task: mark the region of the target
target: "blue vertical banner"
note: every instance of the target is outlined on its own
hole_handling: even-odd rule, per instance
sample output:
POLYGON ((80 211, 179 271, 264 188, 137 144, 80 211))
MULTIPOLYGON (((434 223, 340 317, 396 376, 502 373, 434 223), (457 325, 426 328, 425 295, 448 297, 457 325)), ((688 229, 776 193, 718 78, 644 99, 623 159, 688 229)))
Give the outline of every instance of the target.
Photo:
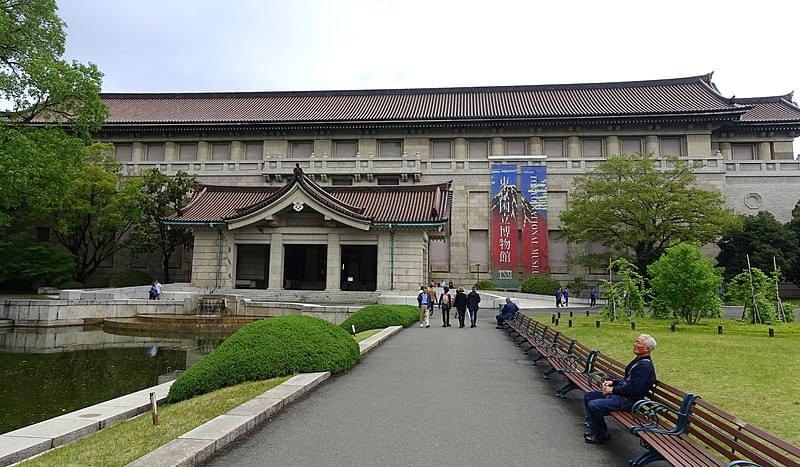
POLYGON ((492 183, 490 215, 491 231, 490 241, 491 245, 492 271, 493 283, 500 288, 518 288, 520 284, 517 271, 518 267, 518 211, 519 189, 517 183, 517 165, 492 165, 492 183))
POLYGON ((521 260, 523 275, 543 275, 548 274, 548 230, 547 207, 547 189, 546 166, 522 166, 521 172, 522 216, 522 256, 521 260))

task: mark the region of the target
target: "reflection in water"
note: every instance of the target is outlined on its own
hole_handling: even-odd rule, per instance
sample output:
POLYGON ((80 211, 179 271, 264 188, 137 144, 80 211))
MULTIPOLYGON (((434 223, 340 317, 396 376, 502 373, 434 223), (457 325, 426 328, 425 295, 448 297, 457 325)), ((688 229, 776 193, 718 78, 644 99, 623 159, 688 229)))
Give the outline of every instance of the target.
POLYGON ((210 336, 207 332, 200 337, 183 334, 171 336, 161 330, 158 337, 132 336, 105 333, 101 328, 70 327, 51 329, 16 329, 0 331, 0 433, 4 433, 21 427, 158 384, 172 378, 158 378, 163 375, 176 376, 178 371, 189 367, 220 344, 225 335, 210 336))

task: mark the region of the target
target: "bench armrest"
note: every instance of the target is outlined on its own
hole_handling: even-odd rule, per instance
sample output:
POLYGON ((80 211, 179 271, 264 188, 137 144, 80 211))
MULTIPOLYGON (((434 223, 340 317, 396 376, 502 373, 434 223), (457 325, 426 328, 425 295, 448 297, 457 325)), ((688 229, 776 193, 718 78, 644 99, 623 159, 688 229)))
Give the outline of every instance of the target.
POLYGON ((679 435, 685 432, 686 424, 688 413, 683 413, 677 410, 654 401, 645 399, 637 402, 632 406, 631 410, 634 420, 639 426, 630 428, 630 433, 635 434, 642 432, 646 432, 663 434, 668 435, 679 435), (678 419, 675 428, 669 430, 662 428, 661 417, 665 414, 673 414, 678 419))
POLYGON ((745 466, 746 467, 762 467, 761 464, 758 464, 754 462, 746 460, 736 460, 729 462, 725 467, 745 466))

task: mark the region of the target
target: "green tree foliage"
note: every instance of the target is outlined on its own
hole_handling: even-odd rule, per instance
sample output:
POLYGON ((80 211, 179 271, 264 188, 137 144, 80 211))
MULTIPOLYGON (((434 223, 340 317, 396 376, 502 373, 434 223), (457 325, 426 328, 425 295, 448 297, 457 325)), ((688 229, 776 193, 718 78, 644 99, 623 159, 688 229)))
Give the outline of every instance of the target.
POLYGON ((138 204, 141 196, 138 180, 129 179, 123 180, 119 175, 120 164, 114 159, 111 145, 98 143, 87 148, 84 167, 70 184, 61 203, 53 214, 53 231, 57 239, 75 258, 76 267, 73 277, 76 281, 82 282, 99 267, 101 263, 126 246, 125 236, 139 218, 138 204))
POLYGON ((74 258, 67 252, 48 243, 32 241, 29 235, 22 234, 11 236, 0 242, 0 255, 3 259, 0 263, 0 277, 12 279, 18 284, 25 284, 25 290, 38 285, 57 285, 72 276, 75 267, 74 258))
POLYGON ((752 268, 750 273, 746 270, 733 277, 728 284, 727 291, 728 297, 737 302, 744 304, 742 319, 751 323, 772 323, 776 321, 776 307, 775 276, 771 277, 758 268, 752 268))
POLYGON ((177 211, 188 203, 196 183, 196 178, 182 171, 178 171, 174 178, 162 173, 157 169, 150 169, 142 177, 140 189, 142 195, 139 201, 139 210, 141 214, 141 219, 131 231, 130 246, 134 254, 143 254, 158 250, 162 259, 163 282, 170 282, 169 269, 169 262, 178 247, 192 248, 193 236, 189 229, 165 225, 161 220, 177 212, 177 211))
POLYGON ((727 233, 718 243, 720 251, 717 257, 718 264, 725 269, 725 277, 729 280, 741 271, 747 269, 747 254, 750 258, 750 265, 765 271, 773 271, 773 257, 779 269, 783 271, 792 271, 798 260, 798 238, 793 229, 778 222, 770 212, 762 211, 753 216, 742 216, 743 221, 741 230, 727 233))
POLYGON ((659 317, 674 317, 682 319, 688 324, 696 324, 704 317, 720 317, 722 303, 718 293, 723 282, 722 268, 716 268, 709 259, 703 258, 698 246, 687 243, 680 243, 668 248, 660 258, 647 268, 651 278, 650 284, 654 297, 653 306, 654 314, 659 317))
POLYGON ((721 235, 736 224, 736 218, 725 206, 723 197, 719 192, 703 190, 694 186, 695 177, 684 161, 672 158, 666 160, 666 168, 656 167, 654 158, 649 155, 614 156, 601 163, 592 173, 576 178, 573 192, 569 201, 569 209, 561 214, 562 232, 571 243, 598 242, 623 255, 632 252, 638 269, 644 271, 649 264, 658 259, 667 247, 678 240, 703 244, 718 240, 721 235))
POLYGON ((87 142, 90 132, 99 128, 108 112, 99 97, 102 75, 93 64, 68 63, 62 59, 65 44, 64 23, 57 17, 55 0, 30 0, 20 1, 0 0, 0 99, 9 103, 0 126, 0 233, 22 222, 18 217, 38 208, 51 208, 61 197, 73 173, 80 169, 83 145, 87 142))
POLYGON ((781 268, 785 273, 786 278, 798 285, 800 285, 800 202, 798 202, 793 209, 792 214, 792 218, 785 226, 794 236, 796 240, 795 244, 795 262, 785 269, 781 268))
POLYGON ((611 270, 619 276, 620 280, 615 282, 606 280, 602 280, 607 303, 601 310, 601 316, 611 319, 630 319, 636 317, 641 317, 645 315, 645 298, 647 291, 643 278, 638 272, 637 267, 625 259, 621 258, 611 263, 611 270))

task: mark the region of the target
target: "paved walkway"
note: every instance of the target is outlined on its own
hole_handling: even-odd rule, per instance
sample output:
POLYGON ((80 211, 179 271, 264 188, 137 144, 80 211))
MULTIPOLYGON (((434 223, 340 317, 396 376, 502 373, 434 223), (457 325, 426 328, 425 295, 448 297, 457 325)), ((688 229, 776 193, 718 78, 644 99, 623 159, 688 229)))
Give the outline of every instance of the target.
POLYGON ((350 372, 332 380, 214 459, 209 465, 344 466, 622 466, 642 452, 635 439, 611 422, 612 443, 602 446, 586 445, 583 440, 583 413, 581 396, 576 390, 566 402, 552 397, 556 383, 541 379, 541 368, 528 365, 524 355, 502 331, 493 328, 494 310, 484 310, 475 329, 442 328, 438 311, 430 329, 409 328, 402 331, 368 356, 350 372))

